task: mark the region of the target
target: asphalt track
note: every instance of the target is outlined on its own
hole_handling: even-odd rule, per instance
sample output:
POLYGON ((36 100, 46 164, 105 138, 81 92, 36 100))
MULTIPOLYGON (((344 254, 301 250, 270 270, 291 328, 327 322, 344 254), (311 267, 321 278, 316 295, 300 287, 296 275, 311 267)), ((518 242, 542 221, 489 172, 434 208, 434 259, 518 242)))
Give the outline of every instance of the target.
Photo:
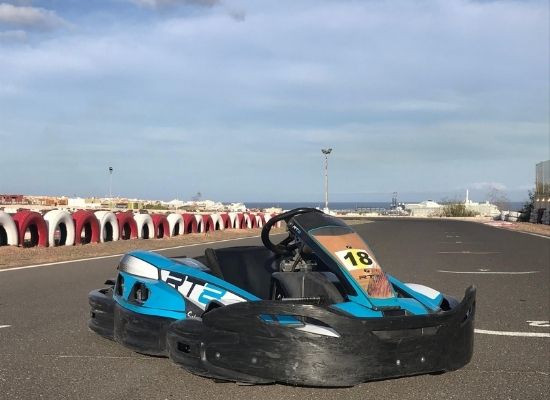
MULTIPOLYGON (((118 257, 0 272, 0 399, 294 399, 428 399, 545 399, 550 391, 550 342, 548 325, 550 290, 550 240, 543 238, 466 222, 434 220, 395 220, 380 220, 354 227, 369 242, 385 270, 405 281, 422 283, 461 298, 467 285, 475 284, 478 289, 476 328, 487 331, 536 334, 543 337, 513 336, 476 333, 474 357, 470 364, 459 371, 437 375, 428 375, 365 383, 352 388, 334 389, 298 388, 284 385, 240 386, 233 383, 218 383, 186 373, 167 359, 143 356, 93 334, 87 327, 88 310, 87 293, 113 276, 118 257)), ((203 245, 161 252, 169 256, 197 256, 205 250, 203 245)), ((257 244, 260 239, 247 239, 234 242, 224 242, 217 246, 257 244)))

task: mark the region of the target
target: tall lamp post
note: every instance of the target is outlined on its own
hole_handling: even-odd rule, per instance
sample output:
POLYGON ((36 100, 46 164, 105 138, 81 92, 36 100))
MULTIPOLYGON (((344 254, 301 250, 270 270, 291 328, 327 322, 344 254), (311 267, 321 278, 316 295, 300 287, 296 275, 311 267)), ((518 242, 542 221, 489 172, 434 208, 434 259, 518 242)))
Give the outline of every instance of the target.
POLYGON ((331 152, 332 152, 332 148, 327 148, 329 149, 321 149, 322 153, 323 154, 325 158, 324 169, 324 173, 325 193, 325 212, 328 212, 328 157, 331 152))
POLYGON ((113 167, 110 166, 108 169, 109 173, 109 200, 110 208, 112 208, 112 179, 113 167))

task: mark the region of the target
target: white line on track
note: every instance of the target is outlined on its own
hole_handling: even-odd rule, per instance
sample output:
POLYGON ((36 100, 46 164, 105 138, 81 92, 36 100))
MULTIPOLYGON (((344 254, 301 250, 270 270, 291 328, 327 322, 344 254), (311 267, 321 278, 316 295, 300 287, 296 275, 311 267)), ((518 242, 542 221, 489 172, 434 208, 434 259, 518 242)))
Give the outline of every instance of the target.
MULTIPOLYGON (((102 256, 79 259, 54 262, 33 265, 17 267, 10 268, 0 269, 0 273, 28 269, 37 268, 56 265, 63 264, 75 263, 93 260, 97 260, 111 258, 120 257, 124 255, 123 253, 118 254, 102 256)), ((238 238, 230 239, 224 239, 216 241, 204 242, 190 244, 177 246, 158 249, 154 249, 148 250, 156 252, 169 250, 182 248, 193 247, 212 244, 236 241, 254 238, 259 238, 261 235, 256 235, 254 236, 250 236, 238 238)), ((275 236, 282 235, 283 233, 272 235, 275 236)))
POLYGON ((65 358, 75 358, 98 359, 133 359, 138 360, 157 359, 161 359, 163 358, 157 357, 150 357, 128 356, 116 356, 94 355, 62 355, 48 354, 43 355, 46 357, 65 358))
POLYGON ((7 328, 12 326, 10 325, 0 325, 0 329, 3 328, 7 328))
POLYGON ((442 270, 438 270, 436 271, 441 273, 462 274, 490 274, 509 275, 513 275, 532 274, 540 272, 538 271, 509 271, 511 272, 505 271, 454 271, 442 270))
POLYGON ((475 333, 482 334, 494 335, 503 336, 528 337, 550 337, 550 333, 528 332, 521 332, 499 331, 487 330, 479 329, 474 329, 475 333))

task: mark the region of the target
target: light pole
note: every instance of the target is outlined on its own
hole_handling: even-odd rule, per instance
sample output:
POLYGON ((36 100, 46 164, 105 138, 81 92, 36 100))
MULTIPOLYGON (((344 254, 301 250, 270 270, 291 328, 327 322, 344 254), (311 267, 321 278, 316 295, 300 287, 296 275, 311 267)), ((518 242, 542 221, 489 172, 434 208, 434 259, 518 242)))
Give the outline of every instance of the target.
POLYGON ((113 167, 110 166, 108 169, 109 171, 109 197, 110 205, 112 208, 112 179, 113 167))
POLYGON ((332 148, 327 148, 329 149, 321 149, 322 153, 325 157, 324 170, 325 196, 325 212, 328 212, 328 157, 331 152, 332 152, 332 148))

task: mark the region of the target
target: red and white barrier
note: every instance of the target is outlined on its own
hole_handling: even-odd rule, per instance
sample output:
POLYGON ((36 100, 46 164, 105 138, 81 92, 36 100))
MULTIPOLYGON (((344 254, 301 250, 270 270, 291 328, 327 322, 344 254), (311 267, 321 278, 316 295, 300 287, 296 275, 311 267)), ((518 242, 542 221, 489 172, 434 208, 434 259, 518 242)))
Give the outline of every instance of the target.
POLYGON ((256 227, 258 228, 262 228, 266 221, 263 213, 258 213, 260 214, 256 214, 255 218, 256 222, 256 227))
POLYGON ((213 230, 224 230, 225 228, 225 226, 223 220, 220 215, 221 214, 213 213, 215 214, 211 214, 210 217, 212 220, 213 226, 213 230))
POLYGON ((19 241, 19 245, 25 247, 32 247, 37 246, 44 247, 48 247, 48 228, 41 214, 27 210, 18 211, 13 217, 12 216, 18 230, 19 241))
POLYGON ((169 223, 166 216, 163 214, 153 214, 152 217, 154 228, 155 238, 166 238, 170 236, 171 231, 169 227, 169 223))
POLYGON ((224 228, 225 229, 230 229, 233 227, 232 224, 231 220, 228 214, 229 213, 221 213, 219 215, 222 220, 224 228))
POLYGON ((17 227, 11 215, 3 211, 0 211, 0 246, 6 245, 17 246, 19 242, 18 236, 18 232, 17 227))
MULTIPOLYGON (((184 221, 184 234, 193 233, 197 233, 198 231, 198 222, 194 214, 187 214, 187 213, 182 215, 182 217, 184 221)), ((202 224, 202 219, 201 222, 202 224)))
POLYGON ((230 220, 231 226, 234 229, 241 229, 242 225, 243 217, 243 213, 231 212, 228 215, 230 220))
POLYGON ((118 223, 117 219, 114 213, 107 211, 97 211, 94 213, 98 221, 100 230, 100 242, 104 242, 115 241, 119 240, 120 235, 118 223))
POLYGON ((207 214, 196 214, 195 217, 197 219, 198 231, 200 233, 205 233, 210 232, 215 230, 215 226, 213 220, 211 216, 207 214))
POLYGON ((137 237, 140 239, 150 239, 155 237, 155 229, 153 221, 149 214, 135 214, 133 217, 136 224, 137 232, 137 237))
MULTIPOLYGON (((27 247, 37 246, 52 246, 82 244, 93 242, 105 242, 138 238, 147 239, 167 237, 190 233, 205 232, 228 229, 247 229, 260 228, 277 214, 249 213, 241 213, 231 212, 227 213, 197 214, 188 213, 180 214, 134 214, 127 212, 98 211, 94 213, 84 210, 79 210, 71 214, 64 210, 53 210, 46 213, 43 218, 40 213, 23 210, 12 216, 0 210, 0 245, 19 245, 27 247)), ((281 221, 275 225, 281 227, 281 221)))
POLYGON ((181 235, 185 233, 184 219, 183 219, 182 215, 174 213, 167 215, 168 225, 169 223, 170 236, 174 236, 181 235))
POLYGON ((252 220, 249 214, 247 213, 243 213, 241 222, 240 229, 251 229, 252 227, 252 220))
POLYGON ((136 239, 138 236, 137 225, 131 212, 119 212, 115 214, 117 219, 119 229, 120 239, 123 240, 136 239))
POLYGON ((70 213, 64 210, 50 210, 43 216, 48 228, 48 242, 50 247, 61 246, 73 246, 75 239, 75 229, 74 222, 70 213))
POLYGON ((82 244, 93 243, 97 243, 100 238, 100 230, 99 223, 96 217, 92 212, 84 210, 78 210, 72 214, 72 218, 75 226, 75 245, 82 244))

